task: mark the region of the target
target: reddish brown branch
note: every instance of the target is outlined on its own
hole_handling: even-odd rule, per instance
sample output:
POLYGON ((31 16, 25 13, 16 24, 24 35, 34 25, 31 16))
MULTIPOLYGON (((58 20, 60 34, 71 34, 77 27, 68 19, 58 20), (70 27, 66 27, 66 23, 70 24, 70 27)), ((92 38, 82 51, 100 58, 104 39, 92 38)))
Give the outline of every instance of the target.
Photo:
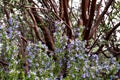
POLYGON ((94 42, 90 48, 88 52, 89 54, 91 50, 92 50, 96 43, 99 39, 99 37, 100 37, 102 33, 101 32, 98 36, 98 37, 94 42))
POLYGON ((51 8, 48 3, 48 0, 42 0, 43 4, 45 5, 47 9, 50 9, 51 8))
POLYGON ((39 40, 43 43, 45 43, 45 40, 44 42, 40 36, 39 31, 38 33, 38 28, 37 23, 34 17, 34 16, 30 10, 29 8, 28 12, 32 19, 34 24, 34 30, 38 39, 39 40))
MULTIPOLYGON (((53 43, 53 38, 50 33, 49 29, 45 26, 44 22, 40 17, 38 14, 36 9, 35 8, 31 8, 31 12, 33 15, 33 19, 34 17, 33 21, 35 19, 36 22, 35 25, 40 27, 43 32, 45 40, 46 45, 48 46, 49 50, 54 51, 55 50, 54 41, 53 43)), ((32 2, 29 0, 30 4, 32 2)), ((33 5, 33 7, 34 7, 34 6, 33 5)))
POLYGON ((21 29, 21 37, 22 35, 21 42, 21 53, 24 61, 23 64, 24 62, 23 66, 25 67, 24 69, 26 76, 28 74, 29 70, 29 64, 27 58, 27 54, 26 50, 27 42, 24 37, 24 33, 21 29))
POLYGON ((27 42, 26 38, 21 35, 21 39, 27 43, 27 42))
POLYGON ((97 20, 100 14, 100 11, 102 3, 103 0, 100 0, 100 3, 98 5, 96 10, 97 10, 96 18, 97 20))
MULTIPOLYGON (((69 0, 60 0, 59 3, 60 5, 60 9, 59 7, 60 11, 60 18, 61 20, 62 18, 63 22, 64 20, 67 25, 66 26, 67 31, 67 35, 71 40, 73 38, 73 34, 71 26, 71 22, 70 22, 68 10, 69 7, 68 2, 69 4, 69 0)), ((59 18, 57 15, 55 16, 59 18)))
POLYGON ((59 11, 59 15, 62 20, 64 17, 64 11, 63 0, 59 0, 59 6, 60 4, 59 11))
POLYGON ((96 0, 92 0, 91 6, 90 15, 88 22, 84 31, 84 40, 88 40, 89 35, 91 28, 94 17, 94 14, 96 6, 96 0))
POLYGON ((56 6, 57 8, 56 4, 57 5, 54 0, 49 0, 51 5, 51 6, 56 14, 58 13, 57 10, 56 6))
POLYGON ((92 30, 91 31, 90 36, 89 34, 89 39, 91 39, 96 31, 99 25, 104 17, 104 16, 107 12, 109 7, 111 6, 112 2, 114 2, 114 0, 109 0, 104 10, 101 15, 100 15, 98 19, 94 25, 92 30))
POLYGON ((0 64, 3 66, 9 66, 8 63, 2 60, 0 60, 0 64))
POLYGON ((89 16, 88 17, 89 13, 89 6, 90 0, 82 0, 82 15, 83 25, 87 26, 85 25, 87 25, 87 21, 89 16))
POLYGON ((8 20, 10 18, 9 14, 5 5, 3 7, 3 11, 5 14, 8 20))
MULTIPOLYGON (((64 2, 63 6, 64 4, 64 18, 67 24, 70 25, 70 22, 68 12, 68 0, 64 0, 63 2, 64 2)), ((72 34, 71 30, 68 30, 71 28, 67 28, 67 34, 70 39, 72 39, 72 34)), ((68 25, 67 27, 69 27, 68 25)))
POLYGON ((113 32, 120 26, 120 22, 118 23, 110 30, 105 39, 108 40, 109 40, 110 37, 113 32))
MULTIPOLYGON (((108 33, 105 39, 106 40, 108 41, 112 33, 120 26, 120 22, 114 26, 108 33)), ((99 54, 102 49, 104 46, 105 45, 101 45, 97 51, 96 50, 97 54, 99 54)))

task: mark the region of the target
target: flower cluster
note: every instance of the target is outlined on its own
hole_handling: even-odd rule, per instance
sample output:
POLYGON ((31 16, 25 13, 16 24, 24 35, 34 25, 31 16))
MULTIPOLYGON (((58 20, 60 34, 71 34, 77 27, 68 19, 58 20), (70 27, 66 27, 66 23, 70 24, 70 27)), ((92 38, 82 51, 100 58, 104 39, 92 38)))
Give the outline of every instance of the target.
MULTIPOLYGON (((0 34, 0 55, 4 50, 4 55, 6 59, 9 63, 9 69, 11 69, 7 72, 9 77, 14 76, 14 79, 22 79, 49 80, 55 80, 58 76, 64 66, 64 61, 66 61, 67 73, 67 78, 71 80, 83 80, 88 79, 92 80, 105 79, 112 79, 117 78, 119 77, 115 75, 118 70, 120 69, 120 65, 117 61, 115 57, 107 58, 105 58, 102 54, 98 55, 92 55, 92 53, 86 53, 86 47, 85 49, 86 41, 82 41, 80 37, 81 33, 82 32, 78 29, 77 28, 73 29, 76 34, 76 36, 74 40, 69 40, 65 33, 65 25, 63 21, 55 21, 55 31, 53 34, 53 36, 55 44, 56 50, 52 53, 54 53, 57 55, 57 59, 56 63, 53 59, 53 57, 51 57, 47 54, 48 52, 49 51, 47 46, 39 41, 31 42, 33 41, 27 40, 25 49, 26 56, 23 56, 21 47, 22 48, 20 44, 22 44, 21 41, 20 35, 21 35, 18 29, 19 27, 18 21, 14 21, 14 19, 10 18, 9 21, 9 26, 8 28, 2 27, 0 27, 0 29, 2 32, 2 34, 0 34), (25 69, 24 64, 25 61, 29 61, 28 62, 29 71, 27 76, 25 75, 24 70, 25 69), (66 56, 67 54, 67 58, 66 56)), ((0 70, 0 73, 4 72, 2 71, 4 70, 0 70)), ((63 77, 64 76, 60 76, 61 80, 63 77)))

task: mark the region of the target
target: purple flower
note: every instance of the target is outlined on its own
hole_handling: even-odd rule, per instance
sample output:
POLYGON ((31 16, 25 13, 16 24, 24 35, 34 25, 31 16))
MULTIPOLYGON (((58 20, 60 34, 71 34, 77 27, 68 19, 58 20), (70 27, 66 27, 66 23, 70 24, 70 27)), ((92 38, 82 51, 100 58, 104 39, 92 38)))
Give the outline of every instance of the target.
POLYGON ((28 51, 32 50, 31 49, 30 45, 29 47, 28 45, 26 49, 28 50, 26 51, 28 51))
POLYGON ((62 67, 62 60, 59 61, 59 66, 62 67))
POLYGON ((5 28, 1 25, 0 28, 1 29, 5 28))
POLYGON ((13 22, 12 18, 9 18, 8 21, 11 26, 13 23, 13 22))
POLYGON ((77 33, 76 31, 75 36, 77 39, 80 35, 80 33, 78 32, 77 33))
POLYGON ((55 52, 59 53, 61 51, 58 47, 55 51, 55 52))
POLYGON ((74 43, 69 43, 67 46, 68 49, 72 49, 74 45, 72 44, 74 43))
POLYGON ((83 76, 81 77, 86 78, 86 74, 85 73, 81 75, 83 76))

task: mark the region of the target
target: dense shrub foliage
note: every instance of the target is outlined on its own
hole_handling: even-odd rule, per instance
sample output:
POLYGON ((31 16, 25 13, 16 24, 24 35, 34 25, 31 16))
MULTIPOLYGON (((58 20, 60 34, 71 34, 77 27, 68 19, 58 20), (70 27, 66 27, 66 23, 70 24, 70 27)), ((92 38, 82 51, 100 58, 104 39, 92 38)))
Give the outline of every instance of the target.
MULTIPOLYGON (((111 5, 110 10, 108 10, 108 14, 106 13, 104 18, 99 25, 100 27, 96 30, 95 34, 92 39, 87 39, 84 33, 86 33, 85 31, 86 27, 84 24, 84 20, 82 21, 79 19, 82 18, 78 15, 82 14, 80 10, 79 14, 76 9, 77 8, 73 8, 73 11, 68 13, 71 21, 71 24, 65 19, 64 21, 61 16, 59 17, 56 12, 56 14, 51 13, 54 11, 49 11, 49 7, 45 7, 47 6, 51 6, 49 1, 45 0, 50 4, 45 5, 45 4, 44 0, 23 0, 25 1, 17 0, 2 0, 0 3, 1 8, 0 9, 0 80, 112 80, 117 79, 119 80, 120 76, 120 61, 119 57, 120 53, 120 41, 119 43, 120 37, 118 36, 119 30, 120 29, 115 29, 115 31, 111 32, 113 28, 120 25, 117 20, 119 20, 120 21, 119 17, 120 13, 117 11, 120 10, 120 2, 116 0, 111 5), (43 8, 43 10, 43 11, 37 13, 40 15, 36 14, 34 9, 43 8), (70 33, 73 33, 73 36, 71 37, 70 33), (38 18, 38 16, 43 18, 42 19, 38 18), (44 11, 44 10, 48 10, 48 12, 44 11), (75 16, 77 18, 77 22, 75 18, 75 16), (72 32, 68 31, 71 29, 72 32), (112 12, 111 9, 115 11, 112 12), (80 24, 78 26, 78 23, 82 23, 80 24), (72 25, 72 28, 69 27, 72 25), (38 3, 37 5, 34 3, 38 3), (58 17, 57 19, 56 16, 58 17), (114 22, 116 21, 117 23, 114 22)), ((72 7, 72 3, 74 3, 74 0, 68 0, 71 4, 70 3, 70 8, 72 7)), ((80 2, 78 1, 81 5, 84 1, 80 2)), ((95 24, 95 20, 93 20, 93 24, 95 24)), ((55 5, 60 7, 62 7, 57 4, 55 5)), ((98 3, 96 2, 96 5, 100 4, 98 3)), ((82 9, 80 7, 76 6, 80 9, 82 9)), ((110 1, 112 0, 108 0, 108 2, 110 1)), ((59 0, 60 3, 61 0, 59 0)))

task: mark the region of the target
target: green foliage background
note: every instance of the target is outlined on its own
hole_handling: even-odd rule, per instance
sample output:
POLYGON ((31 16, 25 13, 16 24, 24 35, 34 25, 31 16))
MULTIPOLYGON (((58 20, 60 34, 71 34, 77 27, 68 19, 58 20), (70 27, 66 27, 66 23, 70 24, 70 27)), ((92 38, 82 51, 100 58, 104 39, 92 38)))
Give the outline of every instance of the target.
MULTIPOLYGON (((120 61, 119 57, 114 57, 113 53, 107 50, 108 45, 115 44, 113 45, 120 44, 119 39, 116 34, 117 33, 119 32, 119 29, 114 32, 111 37, 109 41, 106 41, 104 38, 106 34, 110 31, 112 27, 112 23, 109 21, 112 19, 114 23, 118 21, 120 21, 119 15, 120 15, 119 11, 120 9, 120 2, 118 1, 113 5, 114 11, 109 14, 111 15, 105 15, 107 16, 104 23, 99 25, 100 26, 96 34, 97 36, 100 35, 99 39, 98 39, 93 47, 90 51, 90 53, 85 53, 90 50, 89 49, 85 47, 87 43, 87 42, 82 40, 82 35, 84 28, 84 26, 82 26, 78 29, 77 23, 75 23, 75 18, 71 17, 74 32, 79 32, 79 37, 72 41, 68 45, 67 40, 68 42, 68 38, 65 34, 64 36, 65 25, 63 21, 59 21, 55 19, 55 17, 52 13, 50 14, 45 14, 39 13, 42 18, 47 21, 51 22, 45 17, 45 15, 49 16, 50 20, 52 18, 51 24, 53 22, 55 22, 55 27, 57 27, 57 30, 53 33, 56 50, 52 52, 50 56, 48 55, 48 47, 40 41, 39 41, 34 37, 32 36, 36 36, 34 31, 30 27, 30 25, 34 25, 30 17, 26 12, 28 7, 32 5, 26 0, 27 4, 20 0, 2 0, 0 3, 0 56, 0 80, 57 80, 58 76, 60 76, 60 80, 110 80, 117 79, 119 80, 120 76, 116 74, 120 69, 120 61), (104 54, 98 54, 100 55, 92 54, 98 49, 100 45, 105 45, 104 50, 105 48, 105 54, 110 58, 106 58, 104 54), (21 36, 25 37, 27 41, 26 48, 25 48, 27 55, 28 56, 24 56, 22 53, 22 41, 21 36), (64 79, 62 75, 61 77, 62 72, 61 74, 62 69, 64 69, 64 65, 67 65, 66 71, 67 75, 64 79), (10 18, 8 20, 5 14, 4 8, 6 8, 6 9, 9 13, 10 18), (25 72, 26 67, 25 64, 27 61, 29 65, 29 70, 27 74, 25 72), (49 57, 55 53, 56 55, 57 53, 57 61, 54 61, 53 56, 49 57), (25 4, 25 7, 21 7, 23 3, 25 4), (13 14, 11 11, 12 9, 14 12, 13 14), (25 21, 29 21, 28 23, 25 21), (24 18, 27 17, 26 19, 24 18)), ((40 36, 44 37, 41 29, 39 27, 40 36)), ((92 39, 90 40, 89 41, 90 45, 94 44, 94 40, 92 39)), ((80 15, 75 12, 73 13, 77 16, 79 16, 80 15)), ((49 25, 50 23, 44 23, 44 24, 49 25)), ((42 0, 38 0, 38 2, 40 1, 42 0)))

